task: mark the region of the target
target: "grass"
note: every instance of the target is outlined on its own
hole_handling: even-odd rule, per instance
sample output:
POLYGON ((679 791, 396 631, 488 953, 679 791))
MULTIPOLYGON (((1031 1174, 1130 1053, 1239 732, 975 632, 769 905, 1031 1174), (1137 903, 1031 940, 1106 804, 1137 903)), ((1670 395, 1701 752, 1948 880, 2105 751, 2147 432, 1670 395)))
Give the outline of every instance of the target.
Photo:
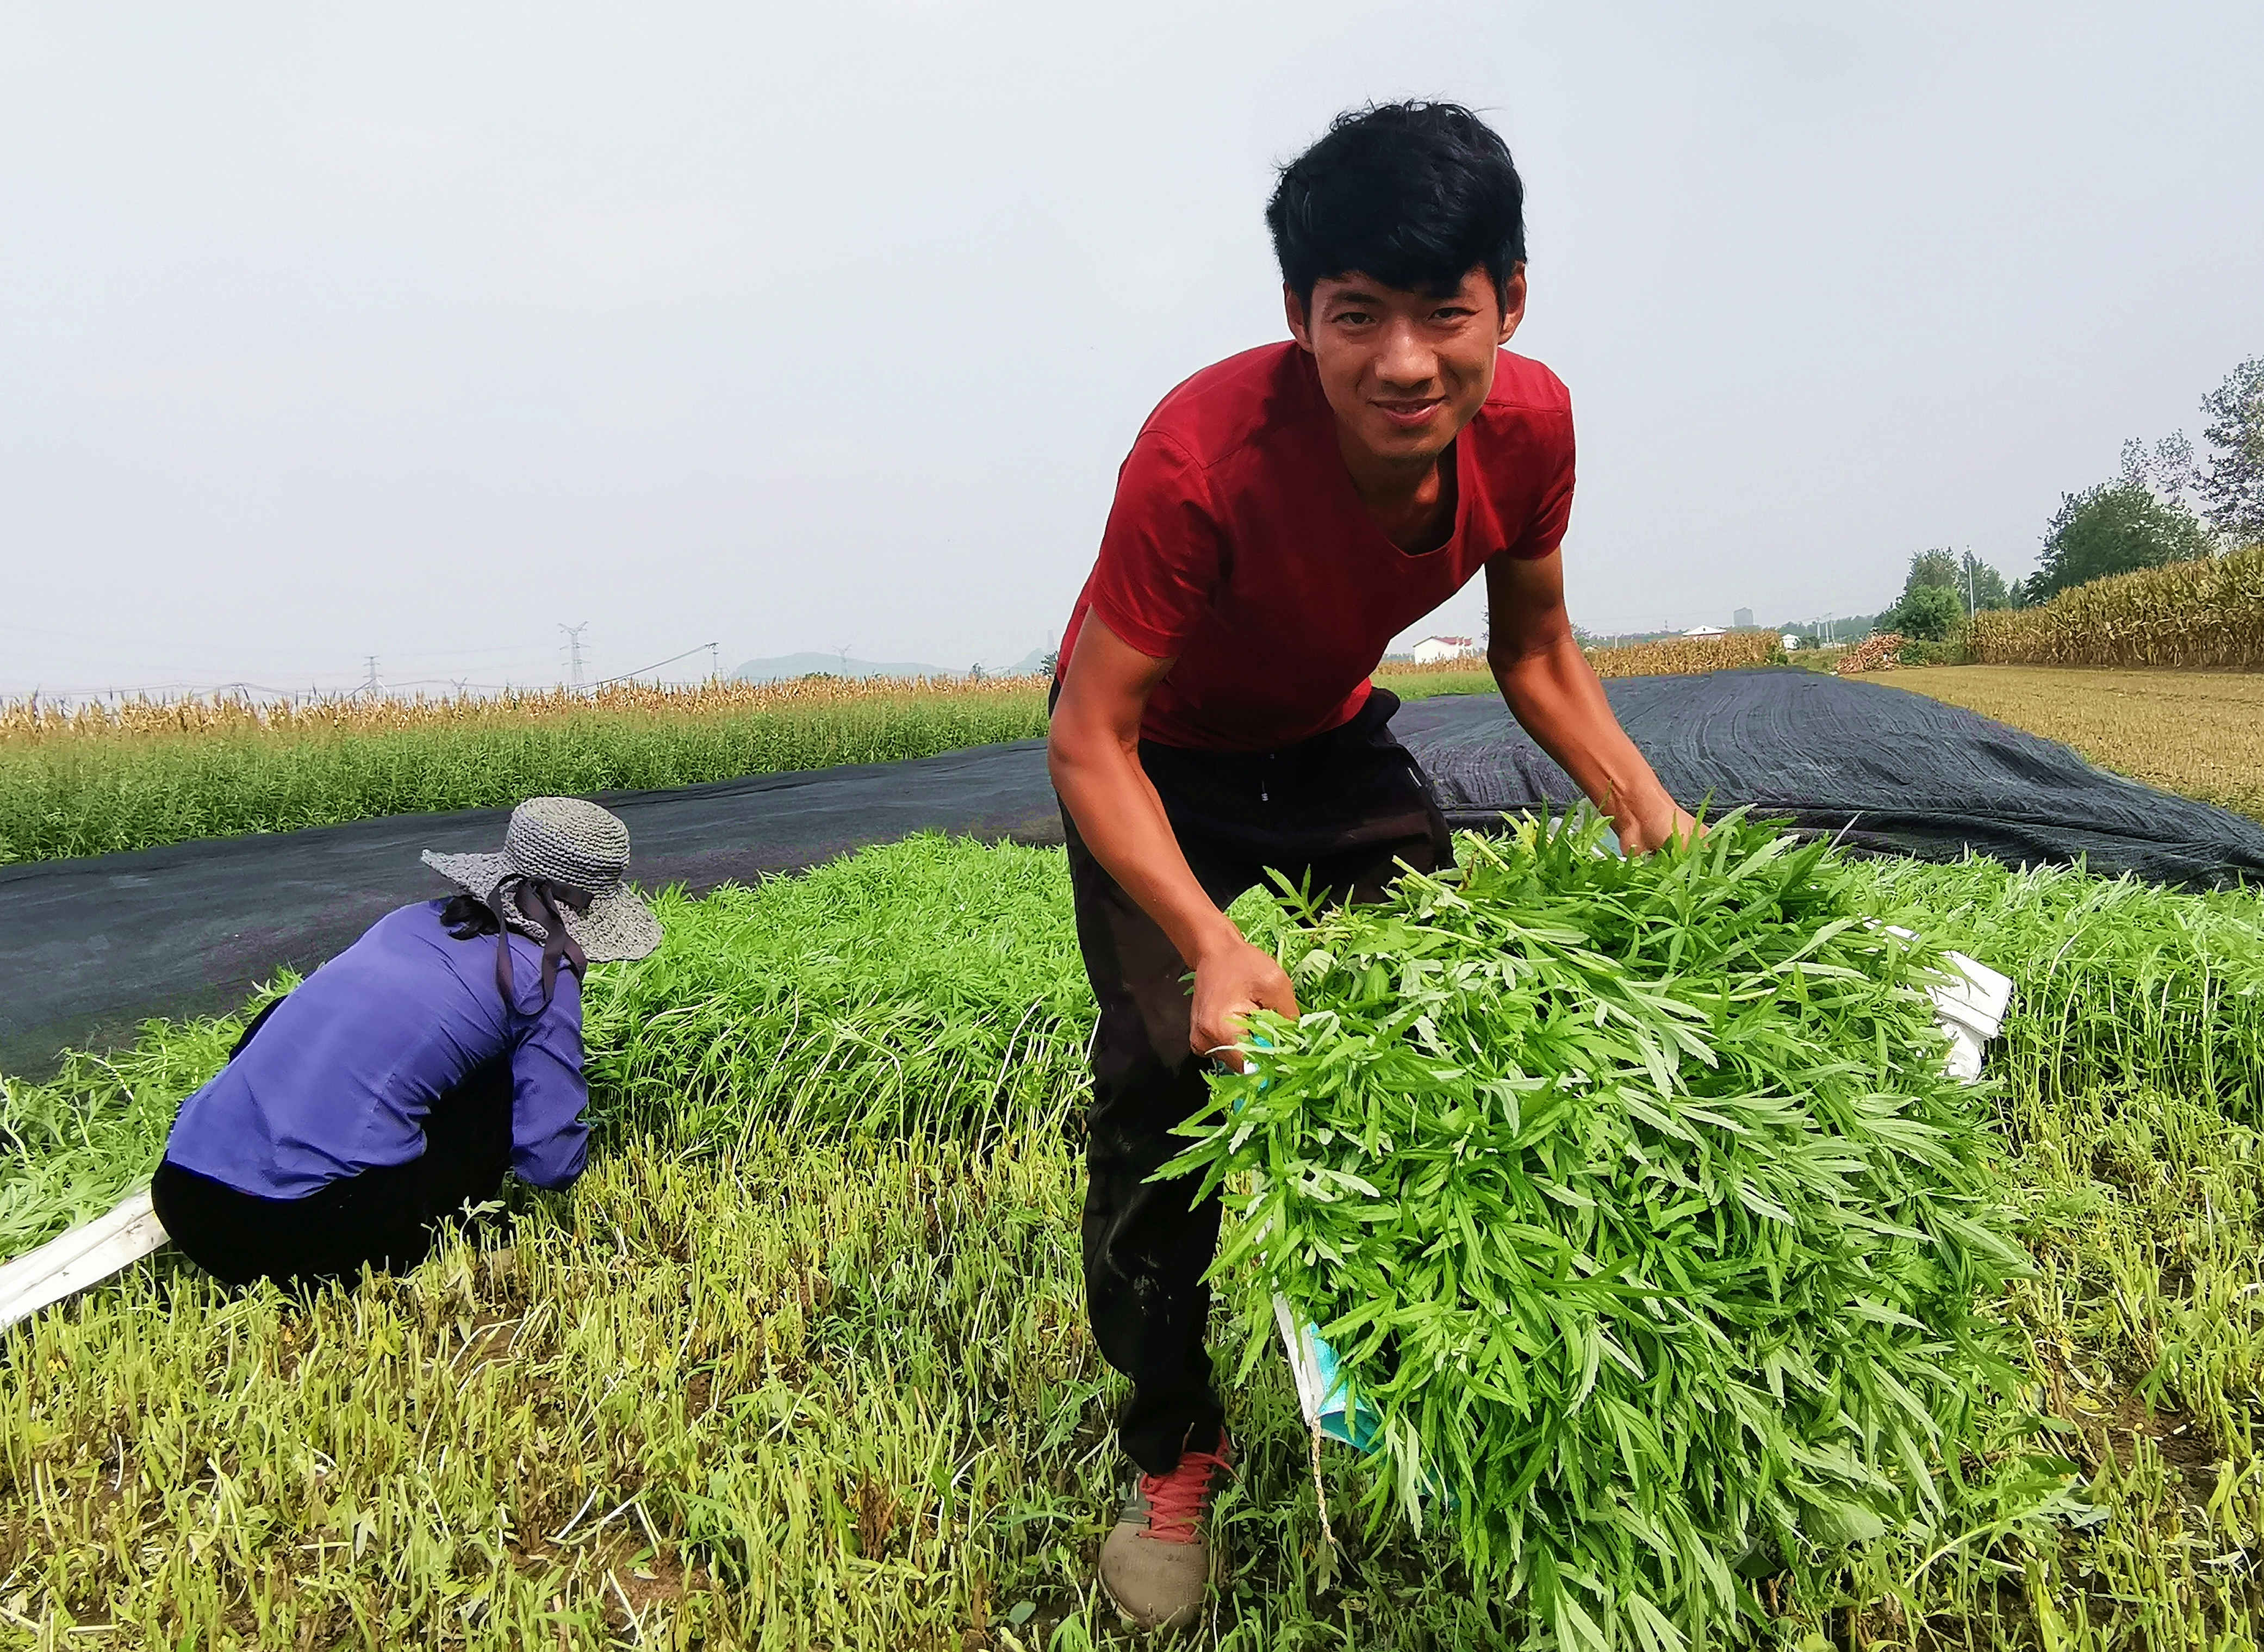
POLYGON ((1985 665, 1904 670, 1874 681, 1928 695, 2064 743, 2099 766, 2264 820, 2264 674, 1985 665))
MULTIPOLYGON (((508 1248, 451 1246, 410 1276, 300 1306, 265 1292, 231 1300, 185 1270, 155 1269, 88 1312, 51 1316, 18 1346, 0 1432, 0 1608, 52 1634, 105 1623, 127 1644, 613 1645, 920 1648, 1087 1643, 1114 1637, 1089 1579, 1114 1468, 1102 1445, 1114 1389, 1085 1337, 1074 1245, 1076 1160, 1055 1143, 980 1155, 933 1141, 809 1147, 773 1138, 690 1159, 657 1141, 602 1160, 570 1200, 533 1200, 508 1248)), ((1225 1512, 1239 1540, 1219 1616, 1248 1645, 1339 1643, 1332 1621, 1404 1645, 1478 1645, 1498 1634, 1499 1612, 1439 1588, 1407 1589, 1424 1557, 1397 1533, 1361 1544, 1376 1576, 1365 1589, 1323 1587, 1306 1445, 1279 1372, 1244 1397, 1242 1488, 1225 1512)))
POLYGON ((2003 1030, 2000 1056, 2038 1095, 2068 1104, 2093 1093, 2152 1084, 2208 1100, 2220 1112, 2253 1124, 2264 1122, 2264 898, 2253 889, 2186 894, 2127 878, 2097 879, 2069 867, 2015 871, 1981 857, 1944 866, 1886 857, 1863 864, 1872 911, 1992 965, 2018 981, 2015 1012, 2003 1030))
MULTIPOLYGON (((1072 969, 1058 855, 926 840, 719 903, 676 907, 669 950, 592 982, 592 1045, 611 1095, 594 1167, 570 1197, 517 1190, 511 1223, 359 1291, 231 1295, 163 1257, 0 1339, 0 1645, 952 1648, 1130 1646, 1091 1589, 1092 1560, 1122 1484, 1106 1426, 1118 1392, 1084 1331, 1077 1274, 1078 1148, 1061 1129, 1090 1005, 1055 986, 1072 969), (930 1052, 925 1020, 864 1019, 885 988, 983 1024, 986 1044, 930 1052), (653 1030, 634 1062, 620 1017, 667 973, 689 1030, 653 1030), (899 958, 961 932, 971 940, 958 967, 899 958), (670 1067, 732 1042, 671 1106, 670 1067), (806 1103, 793 1128, 731 1099, 806 1103), (817 994, 848 1006, 831 1027, 810 1022, 817 994), (765 962, 730 973, 737 948, 765 945, 765 962)), ((2253 990, 2264 933, 2253 898, 2057 893, 1979 868, 1867 867, 1883 912, 1923 911, 2028 979, 2002 1062, 2006 1194, 2035 1268, 1992 1306, 2013 1339, 2021 1389, 1965 1468, 1953 1525, 1898 1533, 1827 1576, 1812 1601, 1762 1580, 1763 1641, 1788 1646, 2253 1648, 2264 1612, 2255 1554, 2264 1539, 2264 1146, 2231 1083, 2194 1077, 2257 1061, 2255 1022, 2197 1016, 2253 990), (2153 1020, 2082 1013, 2108 971, 2166 1006, 2153 1020), (2088 970, 2047 968, 2072 928, 2114 931, 2088 970)), ((1281 1361, 1269 1350, 1230 1401, 1243 1460, 1216 1608, 1182 1644, 1230 1648, 1466 1648, 1521 1644, 1519 1616, 1401 1524, 1362 1516, 1359 1463, 1334 1448, 1323 1458, 1331 1546, 1281 1361)), ((178 1091, 218 1061, 232 1026, 150 1027, 134 1052, 70 1073, 0 1122, 83 1153, 62 1182, 153 1150, 178 1091)), ((0 1172, 0 1201, 56 1160, 20 1150, 0 1172)), ((1241 1333, 1222 1318, 1219 1353, 1236 1360, 1241 1333)))
POLYGON ((111 1208, 127 1190, 152 1175, 179 1103, 221 1066, 244 1022, 274 992, 293 984, 286 974, 236 1016, 147 1023, 133 1047, 105 1055, 69 1051, 53 1081, 39 1086, 0 1075, 0 1260, 10 1258, 111 1208))
MULTIPOLYGON (((508 1246, 451 1245, 410 1276, 296 1303, 265 1290, 232 1299, 183 1267, 151 1269, 11 1338, 0 1418, 0 1639, 25 1647, 110 1624, 108 1644, 998 1648, 1130 1644, 1092 1592, 1090 1564, 1121 1486, 1104 1434, 1116 1390, 1084 1335, 1075 1260, 1076 1158, 1053 1142, 981 1154, 932 1141, 809 1147, 773 1138, 690 1159, 656 1139, 603 1156, 570 1199, 530 1198, 508 1246)), ((1840 1588, 1864 1601, 1863 1645, 2253 1648, 2260 1602, 2246 1554, 2264 1515, 2253 1447, 2205 1432, 2212 1389, 2242 1427, 2255 1418, 2259 1327, 2220 1306, 2253 1271, 2260 1184, 2254 1136, 2166 1100, 2102 1117, 2054 1117, 2018 1172, 2041 1272, 2006 1305, 2052 1430, 2033 1442, 2008 1431, 1968 1508, 1967 1542, 1886 1545, 1840 1588), (2064 1452, 2086 1469, 2085 1526, 2044 1511, 2023 1459, 2064 1452), (2159 1168, 2133 1155, 2175 1143, 2159 1168)), ((1324 1459, 1334 1554, 1322 1541, 1304 1440, 1279 1361, 1269 1354, 1232 1403, 1243 1459, 1221 1599, 1192 1646, 1447 1648, 1515 1645, 1516 1622, 1402 1527, 1363 1525, 1349 1454, 1324 1459)), ((1844 1631, 1843 1613, 1790 1608, 1775 1637, 1844 1631)))

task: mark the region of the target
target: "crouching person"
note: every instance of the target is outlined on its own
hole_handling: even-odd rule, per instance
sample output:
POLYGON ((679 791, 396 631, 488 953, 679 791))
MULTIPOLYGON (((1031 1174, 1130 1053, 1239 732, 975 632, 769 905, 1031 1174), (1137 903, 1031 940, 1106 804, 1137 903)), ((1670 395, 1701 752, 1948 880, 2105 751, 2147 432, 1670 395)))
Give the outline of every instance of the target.
POLYGON ((580 986, 589 963, 643 957, 659 942, 659 923, 622 881, 628 862, 628 831, 616 815, 584 799, 532 798, 512 812, 501 854, 424 855, 424 862, 457 885, 455 896, 398 908, 252 1022, 221 1073, 182 1104, 150 1194, 165 1232, 199 1265, 230 1284, 354 1277, 362 1269, 407 1270, 425 1256, 445 1217, 495 1196, 507 1170, 540 1187, 564 1188, 583 1171, 587 1152, 580 986))

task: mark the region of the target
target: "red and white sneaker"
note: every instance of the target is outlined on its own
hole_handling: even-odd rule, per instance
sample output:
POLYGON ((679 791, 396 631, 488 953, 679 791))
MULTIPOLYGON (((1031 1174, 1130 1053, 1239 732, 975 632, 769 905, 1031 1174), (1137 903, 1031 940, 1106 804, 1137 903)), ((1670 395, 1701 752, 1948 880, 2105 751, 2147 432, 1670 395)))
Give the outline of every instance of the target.
POLYGON ((1101 1551, 1099 1581, 1127 1621, 1144 1630, 1183 1627, 1198 1617, 1206 1597, 1210 1576, 1210 1547, 1205 1529, 1215 1495, 1231 1470, 1232 1445, 1222 1433, 1216 1452, 1184 1452, 1176 1467, 1164 1475, 1142 1475, 1101 1551))

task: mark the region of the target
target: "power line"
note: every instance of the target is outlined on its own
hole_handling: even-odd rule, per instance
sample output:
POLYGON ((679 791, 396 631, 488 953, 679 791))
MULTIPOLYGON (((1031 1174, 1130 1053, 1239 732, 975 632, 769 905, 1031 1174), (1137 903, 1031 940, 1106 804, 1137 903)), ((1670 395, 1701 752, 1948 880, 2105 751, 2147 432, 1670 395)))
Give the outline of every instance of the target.
POLYGON ((690 657, 704 649, 711 652, 711 663, 719 644, 715 642, 698 645, 670 658, 629 673, 601 680, 587 686, 593 688, 605 687, 613 683, 630 680, 642 674, 690 657))

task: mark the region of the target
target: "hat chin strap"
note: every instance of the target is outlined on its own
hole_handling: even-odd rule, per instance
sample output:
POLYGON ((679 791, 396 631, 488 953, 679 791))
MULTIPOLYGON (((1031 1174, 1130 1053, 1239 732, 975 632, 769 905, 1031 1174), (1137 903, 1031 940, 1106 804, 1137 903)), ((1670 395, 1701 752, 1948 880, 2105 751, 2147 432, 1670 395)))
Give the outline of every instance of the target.
POLYGON ((541 975, 541 1008, 548 1008, 554 994, 556 975, 562 962, 578 980, 586 979, 588 962, 584 950, 569 932, 564 917, 547 880, 514 876, 497 885, 488 904, 497 922, 497 979, 507 1011, 516 1011, 515 982, 508 942, 512 931, 504 907, 514 903, 525 918, 542 927, 546 932, 541 975))

